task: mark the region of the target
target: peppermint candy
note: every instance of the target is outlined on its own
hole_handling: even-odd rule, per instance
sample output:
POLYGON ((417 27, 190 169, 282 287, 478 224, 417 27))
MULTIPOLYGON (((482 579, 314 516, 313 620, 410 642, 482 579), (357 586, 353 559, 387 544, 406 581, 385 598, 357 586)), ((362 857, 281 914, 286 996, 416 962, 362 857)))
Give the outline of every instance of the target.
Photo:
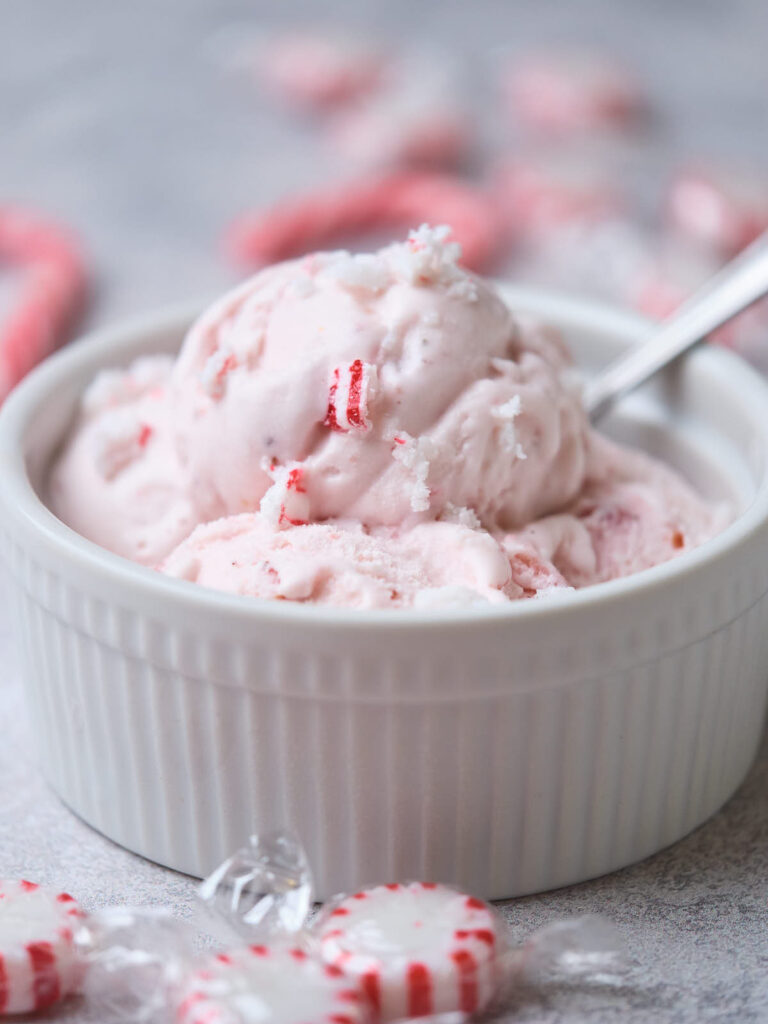
POLYGON ((362 991, 340 969, 312 958, 300 947, 254 945, 215 956, 204 966, 193 973, 184 987, 175 1018, 178 1024, 368 1024, 370 1016, 362 991))
POLYGON ((499 923, 492 909, 482 901, 442 885, 421 882, 375 886, 343 898, 327 912, 318 929, 322 959, 359 983, 369 1001, 376 1021, 384 1022, 450 1012, 476 1013, 487 1007, 498 988, 499 923))
POLYGON ((2 880, 0 884, 0 1014, 17 1014, 39 1011, 56 1003, 77 990, 81 980, 82 968, 75 945, 74 932, 84 913, 68 893, 57 893, 25 880, 18 881, 2 880))

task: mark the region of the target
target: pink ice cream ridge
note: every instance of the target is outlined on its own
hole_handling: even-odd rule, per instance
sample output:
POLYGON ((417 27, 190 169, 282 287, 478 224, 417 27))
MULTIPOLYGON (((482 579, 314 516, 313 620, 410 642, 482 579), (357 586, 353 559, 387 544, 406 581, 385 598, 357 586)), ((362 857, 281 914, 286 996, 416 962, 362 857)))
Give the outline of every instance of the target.
POLYGON ((507 602, 614 579, 658 564, 705 541, 723 525, 723 513, 703 500, 671 469, 641 453, 622 448, 596 433, 587 422, 569 354, 555 332, 516 317, 489 283, 462 269, 448 229, 424 227, 373 254, 320 253, 267 268, 215 303, 189 330, 177 359, 151 357, 99 375, 83 397, 79 417, 51 475, 51 503, 58 515, 74 529, 112 551, 182 579, 245 596, 366 608, 459 606, 507 602))

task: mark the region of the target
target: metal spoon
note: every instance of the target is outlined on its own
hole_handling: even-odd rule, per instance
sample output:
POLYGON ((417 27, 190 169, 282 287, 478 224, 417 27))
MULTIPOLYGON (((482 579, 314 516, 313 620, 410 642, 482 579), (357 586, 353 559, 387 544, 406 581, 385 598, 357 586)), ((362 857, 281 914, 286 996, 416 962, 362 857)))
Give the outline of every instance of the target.
POLYGON ((713 331, 768 293, 768 233, 767 231, 704 285, 671 316, 662 322, 649 338, 608 365, 586 388, 584 398, 585 407, 592 421, 599 419, 619 397, 636 387, 713 331))

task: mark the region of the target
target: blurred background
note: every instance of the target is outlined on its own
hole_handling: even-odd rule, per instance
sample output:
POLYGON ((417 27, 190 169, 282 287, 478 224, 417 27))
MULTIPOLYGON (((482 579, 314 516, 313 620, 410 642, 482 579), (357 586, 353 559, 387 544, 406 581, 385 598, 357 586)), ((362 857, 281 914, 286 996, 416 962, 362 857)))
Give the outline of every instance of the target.
MULTIPOLYGON (((39 240, 15 226, 4 238, 2 220, 23 209, 45 237, 45 227, 63 228, 87 278, 87 296, 51 310, 50 284, 39 284, 29 304, 50 319, 40 352, 73 332, 73 308, 88 326, 182 300, 201 303, 262 263, 309 248, 364 245, 426 220, 451 221, 477 269, 560 287, 661 316, 768 222, 768 5, 762 0, 568 0, 535 3, 510 0, 335 0, 327 3, 292 0, 135 0, 124 4, 66 0, 1 0, 0 5, 0 222, 0 310, 13 312, 18 278, 38 260, 39 240)), ((766 314, 754 315, 724 339, 759 361, 766 314)))

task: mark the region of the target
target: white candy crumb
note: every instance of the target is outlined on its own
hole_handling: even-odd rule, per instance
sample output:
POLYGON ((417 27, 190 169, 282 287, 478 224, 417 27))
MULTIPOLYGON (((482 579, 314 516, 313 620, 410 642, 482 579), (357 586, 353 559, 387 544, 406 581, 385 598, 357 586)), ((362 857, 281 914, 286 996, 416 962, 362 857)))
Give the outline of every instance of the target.
POLYGON ((410 499, 411 509, 416 512, 428 511, 430 505, 431 492, 427 482, 431 461, 438 456, 438 446, 429 438, 415 439, 406 432, 398 431, 391 439, 393 443, 392 457, 413 474, 414 478, 410 499))
POLYGON ((371 254, 352 254, 348 252, 342 252, 323 269, 324 276, 334 279, 344 287, 377 293, 385 290, 391 282, 391 273, 386 261, 381 255, 371 254))
POLYGON ((473 509, 466 507, 457 506, 450 502, 446 502, 444 507, 438 518, 441 521, 458 525, 474 530, 481 529, 482 525, 481 521, 473 509))
POLYGON ((467 276, 457 278, 449 287, 447 293, 449 297, 456 298, 473 303, 478 301, 479 295, 477 284, 471 277, 467 276))
POLYGON ((435 283, 455 280, 462 273, 457 266, 461 254, 461 247, 458 243, 446 241, 452 232, 449 226, 442 226, 432 228, 424 224, 416 230, 411 232, 406 242, 392 245, 381 251, 383 256, 387 260, 397 276, 410 283, 435 283))
POLYGON ((515 421, 522 409, 520 395, 515 395, 511 399, 499 406, 492 408, 491 413, 494 418, 502 422, 501 440, 505 447, 513 454, 516 459, 524 460, 527 456, 517 439, 515 421))

